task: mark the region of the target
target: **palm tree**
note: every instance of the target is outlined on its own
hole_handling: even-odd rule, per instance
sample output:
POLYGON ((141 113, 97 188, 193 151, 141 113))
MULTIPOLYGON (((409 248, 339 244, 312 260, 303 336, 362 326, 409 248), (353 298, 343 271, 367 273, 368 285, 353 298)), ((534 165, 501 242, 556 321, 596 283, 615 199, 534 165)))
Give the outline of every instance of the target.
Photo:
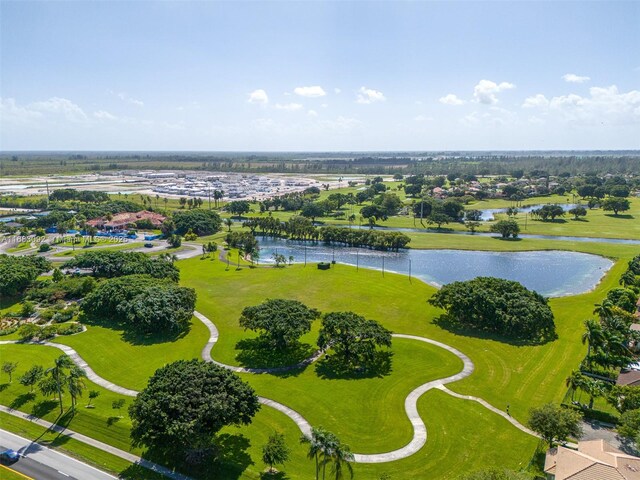
POLYGON ((573 403, 574 399, 575 391, 582 388, 585 380, 585 376, 579 371, 573 370, 570 375, 566 379, 565 383, 567 387, 571 389, 571 400, 573 403))
POLYGON ((299 443, 308 444, 309 448, 307 454, 307 458, 315 460, 315 480, 319 480, 319 473, 320 469, 319 462, 319 457, 323 451, 324 438, 327 432, 321 427, 312 427, 311 436, 302 435, 299 443))
POLYGON ((593 314, 598 315, 600 319, 609 318, 612 314, 612 309, 614 306, 610 299, 606 299, 600 304, 596 304, 594 309, 593 314))
POLYGON ((333 453, 333 462, 332 471, 335 475, 335 480, 340 480, 344 478, 343 472, 345 465, 349 473, 351 479, 353 477, 353 468, 351 464, 354 460, 354 456, 348 445, 339 443, 333 453))
POLYGON ((231 232, 231 228, 233 224, 233 220, 232 222, 231 218, 227 218, 224 220, 224 224, 228 227, 228 231, 231 232))
POLYGON ((86 387, 84 380, 87 376, 85 371, 81 368, 74 364, 67 377, 67 388, 71 397, 71 405, 73 410, 76 404, 76 400, 78 396, 82 396, 82 392, 86 387))
POLYGON ((586 330, 582 336, 582 344, 588 343, 587 363, 590 367, 591 361, 591 355, 593 350, 603 345, 604 340, 604 336, 601 325, 598 321, 591 319, 585 320, 585 324, 586 330))
POLYGON ((622 286, 627 287, 636 285, 636 277, 634 273, 630 270, 627 270, 621 277, 619 282, 622 286))
POLYGON ((593 409, 594 398, 602 396, 605 394, 605 386, 602 381, 593 379, 587 378, 581 387, 581 389, 587 393, 590 397, 589 404, 589 409, 593 409))
POLYGON ((60 409, 60 413, 63 414, 62 394, 65 388, 67 377, 64 370, 74 366, 73 362, 69 356, 64 354, 55 359, 54 366, 46 370, 45 374, 49 375, 52 380, 51 385, 55 385, 55 391, 58 396, 60 409))

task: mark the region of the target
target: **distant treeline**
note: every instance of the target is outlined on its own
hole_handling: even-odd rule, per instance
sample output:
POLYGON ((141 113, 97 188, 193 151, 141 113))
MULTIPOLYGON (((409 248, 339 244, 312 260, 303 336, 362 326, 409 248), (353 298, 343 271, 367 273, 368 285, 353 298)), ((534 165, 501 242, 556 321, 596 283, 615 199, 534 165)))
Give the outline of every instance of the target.
POLYGON ((147 153, 30 153, 0 154, 0 175, 17 175, 152 169, 174 169, 250 173, 302 173, 367 174, 412 174, 445 175, 453 171, 468 175, 509 175, 513 170, 544 171, 552 175, 567 174, 614 174, 637 173, 640 162, 640 151, 604 151, 576 152, 386 152, 361 154, 355 153, 147 153))

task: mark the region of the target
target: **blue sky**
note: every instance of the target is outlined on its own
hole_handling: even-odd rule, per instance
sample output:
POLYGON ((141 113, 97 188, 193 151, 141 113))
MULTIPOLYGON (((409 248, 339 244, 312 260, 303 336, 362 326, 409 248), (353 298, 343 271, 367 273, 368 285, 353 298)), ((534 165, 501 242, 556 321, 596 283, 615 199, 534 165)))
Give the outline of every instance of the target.
POLYGON ((436 150, 489 149, 640 149, 640 2, 455 2, 330 2, 310 1, 288 2, 89 1, 41 2, 0 0, 0 148, 4 150, 436 150))

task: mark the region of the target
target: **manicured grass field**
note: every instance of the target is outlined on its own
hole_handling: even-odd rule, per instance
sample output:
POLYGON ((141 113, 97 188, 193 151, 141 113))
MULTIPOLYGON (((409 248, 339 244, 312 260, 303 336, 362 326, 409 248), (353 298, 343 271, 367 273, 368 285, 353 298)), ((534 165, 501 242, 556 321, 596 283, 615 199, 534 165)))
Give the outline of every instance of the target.
POLYGON ((108 328, 98 325, 88 325, 86 333, 70 336, 59 336, 53 341, 72 346, 97 374, 119 385, 132 389, 143 389, 149 377, 159 368, 167 363, 180 359, 200 358, 200 353, 209 336, 209 332, 203 324, 194 318, 188 333, 180 338, 172 339, 165 337, 158 337, 129 334, 117 328, 108 328))
POLYGON ((388 376, 361 379, 345 378, 324 378, 318 374, 320 364, 307 368, 300 375, 282 376, 260 375, 243 375, 244 379, 254 386, 257 392, 301 412, 312 425, 322 425, 337 435, 359 453, 377 453, 393 450, 409 443, 413 435, 413 431, 404 411, 404 401, 409 392, 423 383, 457 373, 462 370, 462 362, 452 354, 443 349, 420 342, 404 339, 393 339, 392 371, 388 376), (309 408, 309 401, 313 401, 313 408, 309 408))
MULTIPOLYGON (((13 374, 13 382, 8 384, 8 377, 5 373, 0 377, 2 384, 0 391, 0 404, 32 414, 51 422, 55 422, 127 451, 131 449, 128 438, 128 434, 131 424, 126 411, 132 399, 111 392, 85 379, 86 389, 83 397, 79 399, 75 414, 61 417, 57 397, 43 397, 36 387, 31 395, 28 387, 19 384, 18 378, 34 365, 41 365, 46 369, 53 365, 54 359, 61 355, 61 351, 55 348, 36 345, 0 345, 0 356, 3 361, 18 362, 18 368, 13 374), (88 393, 92 389, 101 393, 92 403, 96 408, 86 408, 88 401, 88 393), (112 409, 112 402, 121 398, 126 400, 125 406, 119 410, 112 409)), ((63 404, 65 412, 69 410, 70 402, 69 396, 63 396, 63 404)), ((133 449, 139 455, 141 450, 133 449)))
MULTIPOLYGON (((379 321, 394 332, 425 336, 447 343, 468 354, 477 367, 471 377, 449 385, 456 392, 479 396, 503 411, 509 403, 511 414, 524 424, 530 407, 546 402, 561 400, 565 392, 564 380, 587 351, 580 341, 583 320, 590 317, 593 308, 616 283, 628 260, 639 251, 638 246, 533 240, 506 242, 491 238, 438 235, 416 235, 415 242, 431 248, 472 248, 487 250, 568 249, 610 256, 618 261, 594 291, 581 295, 550 300, 556 319, 558 339, 543 345, 517 345, 464 332, 447 331, 432 322, 440 312, 425 302, 436 290, 417 280, 398 275, 338 265, 327 272, 299 265, 283 268, 226 268, 226 262, 198 257, 179 262, 182 283, 199 291, 197 308, 217 325, 221 338, 212 353, 217 360, 232 364, 251 363, 237 342, 256 337, 238 326, 241 309, 269 298, 293 298, 326 312, 350 310, 379 321)), ((300 373, 283 376, 265 375, 242 375, 263 396, 277 400, 299 411, 310 423, 332 429, 358 453, 375 453, 403 447, 412 435, 403 407, 405 395, 418 384, 455 373, 461 368, 459 360, 442 349, 409 340, 394 339, 392 373, 380 378, 358 379, 326 379, 318 375, 314 364, 300 373)), ((425 447, 417 454, 395 463, 376 465, 355 465, 356 478, 375 478, 385 472, 397 478, 449 478, 491 464, 513 468, 527 465, 538 441, 514 428, 505 420, 473 402, 456 399, 436 390, 423 396, 418 405, 430 433, 425 447)), ((57 337, 55 341, 73 346, 99 375, 128 388, 141 389, 155 369, 178 358, 197 358, 209 335, 205 327, 195 319, 187 336, 167 344, 126 336, 119 330, 91 324, 85 333, 69 337, 57 337)), ((310 478, 313 463, 305 458, 304 448, 298 444, 299 430, 285 415, 264 406, 249 427, 224 429, 230 436, 223 437, 225 465, 218 478, 258 478, 264 467, 260 460, 262 445, 274 428, 285 433, 293 458, 284 468, 290 478, 310 478)), ((121 448, 128 449, 128 418, 107 426, 113 395, 103 391, 94 410, 82 408, 69 427, 121 448)), ((1 358, 20 362, 15 378, 34 363, 48 364, 61 352, 46 347, 26 345, 0 346, 1 358)), ((0 393, 0 402, 7 405, 28 390, 15 381, 0 393)), ((314 346, 319 321, 310 332, 301 341, 314 346)), ((34 401, 23 404, 20 409, 31 413, 34 401)), ((56 418, 56 404, 44 417, 56 418)))

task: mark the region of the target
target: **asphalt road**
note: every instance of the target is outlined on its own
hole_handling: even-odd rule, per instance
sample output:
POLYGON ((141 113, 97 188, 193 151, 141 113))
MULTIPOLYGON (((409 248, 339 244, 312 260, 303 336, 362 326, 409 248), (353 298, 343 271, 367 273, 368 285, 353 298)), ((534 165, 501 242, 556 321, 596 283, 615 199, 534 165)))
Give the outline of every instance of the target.
POLYGON ((6 466, 36 480, 113 480, 115 477, 49 448, 33 443, 29 440, 4 430, 0 430, 0 444, 3 449, 10 448, 20 453, 22 457, 16 462, 6 466))

